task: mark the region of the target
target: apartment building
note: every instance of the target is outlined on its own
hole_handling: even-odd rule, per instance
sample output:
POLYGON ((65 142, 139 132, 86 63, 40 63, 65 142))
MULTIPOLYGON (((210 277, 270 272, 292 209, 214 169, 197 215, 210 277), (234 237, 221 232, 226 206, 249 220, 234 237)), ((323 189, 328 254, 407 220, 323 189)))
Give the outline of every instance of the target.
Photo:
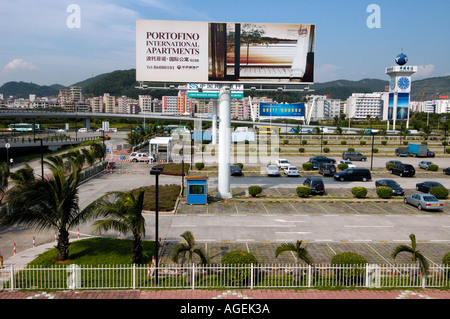
POLYGON ((162 99, 162 113, 168 113, 178 115, 180 115, 180 112, 177 108, 177 96, 163 96, 162 99))
POLYGON ((103 96, 103 102, 104 112, 107 113, 116 113, 116 104, 115 97, 110 95, 109 93, 105 93, 103 96))
POLYGON ((372 93, 353 93, 347 100, 347 118, 364 120, 369 116, 372 118, 379 118, 385 120, 387 119, 388 99, 388 92, 376 92, 372 93))

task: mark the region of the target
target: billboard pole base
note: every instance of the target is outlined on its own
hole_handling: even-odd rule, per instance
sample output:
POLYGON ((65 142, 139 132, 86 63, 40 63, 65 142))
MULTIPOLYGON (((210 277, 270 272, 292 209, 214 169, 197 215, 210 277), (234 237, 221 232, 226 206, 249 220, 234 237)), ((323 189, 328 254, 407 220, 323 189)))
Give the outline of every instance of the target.
POLYGON ((229 84, 220 84, 219 107, 219 139, 218 158, 219 162, 218 169, 218 193, 216 197, 222 199, 227 199, 232 198, 230 187, 230 167, 231 133, 231 88, 229 84))

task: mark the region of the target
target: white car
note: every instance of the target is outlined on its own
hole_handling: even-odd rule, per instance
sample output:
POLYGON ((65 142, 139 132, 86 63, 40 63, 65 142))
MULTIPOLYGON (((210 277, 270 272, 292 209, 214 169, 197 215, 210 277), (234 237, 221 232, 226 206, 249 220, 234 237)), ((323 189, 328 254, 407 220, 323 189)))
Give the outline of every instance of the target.
POLYGON ((79 131, 77 132, 82 133, 87 133, 88 132, 87 128, 81 128, 77 130, 79 131))
POLYGON ((144 153, 140 153, 134 152, 130 154, 129 159, 134 162, 146 162, 150 161, 148 154, 144 153))
POLYGON ((284 169, 284 173, 288 176, 298 176, 300 175, 297 167, 293 166, 290 166, 284 169))
POLYGON ((290 166, 290 162, 286 159, 280 159, 278 160, 277 160, 276 164, 278 168, 283 169, 284 169, 290 166))
POLYGON ((356 164, 355 166, 351 161, 346 160, 342 160, 337 164, 347 164, 348 166, 348 168, 356 168, 356 164))
POLYGON ((266 166, 266 172, 268 176, 279 176, 280 174, 279 170, 277 166, 278 165, 270 164, 266 166))
POLYGON ((431 161, 420 161, 422 162, 418 162, 420 163, 418 164, 420 168, 427 170, 429 169, 429 166, 433 164, 431 161))

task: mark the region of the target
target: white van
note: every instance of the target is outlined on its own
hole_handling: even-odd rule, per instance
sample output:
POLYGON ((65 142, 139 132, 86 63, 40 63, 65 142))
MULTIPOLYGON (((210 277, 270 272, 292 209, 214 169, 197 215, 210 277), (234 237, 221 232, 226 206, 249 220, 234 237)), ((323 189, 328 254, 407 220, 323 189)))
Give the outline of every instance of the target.
POLYGON ((87 133, 88 132, 87 128, 81 128, 77 131, 80 133, 87 133))
POLYGON ((150 160, 149 156, 145 153, 140 153, 134 152, 130 154, 129 159, 134 162, 146 162, 150 161, 150 160))

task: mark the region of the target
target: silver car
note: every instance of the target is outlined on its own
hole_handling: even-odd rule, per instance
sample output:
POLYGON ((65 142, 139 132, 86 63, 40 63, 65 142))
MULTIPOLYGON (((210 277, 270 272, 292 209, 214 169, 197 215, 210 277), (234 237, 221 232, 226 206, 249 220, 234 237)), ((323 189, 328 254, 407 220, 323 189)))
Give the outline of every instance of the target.
POLYGON ((266 166, 266 172, 268 176, 279 176, 280 174, 279 170, 277 166, 278 165, 270 164, 266 166))
POLYGON ((420 163, 418 164, 420 168, 427 170, 429 169, 429 166, 433 164, 431 161, 420 161, 422 162, 418 162, 420 163))
POLYGON ((284 169, 284 173, 288 176, 299 176, 299 172, 297 168, 298 167, 292 166, 290 166, 284 169))
POLYGON ((410 204, 417 207, 420 210, 436 210, 443 211, 443 203, 440 201, 433 195, 425 193, 415 193, 411 195, 405 195, 404 197, 404 201, 406 204, 410 204))

